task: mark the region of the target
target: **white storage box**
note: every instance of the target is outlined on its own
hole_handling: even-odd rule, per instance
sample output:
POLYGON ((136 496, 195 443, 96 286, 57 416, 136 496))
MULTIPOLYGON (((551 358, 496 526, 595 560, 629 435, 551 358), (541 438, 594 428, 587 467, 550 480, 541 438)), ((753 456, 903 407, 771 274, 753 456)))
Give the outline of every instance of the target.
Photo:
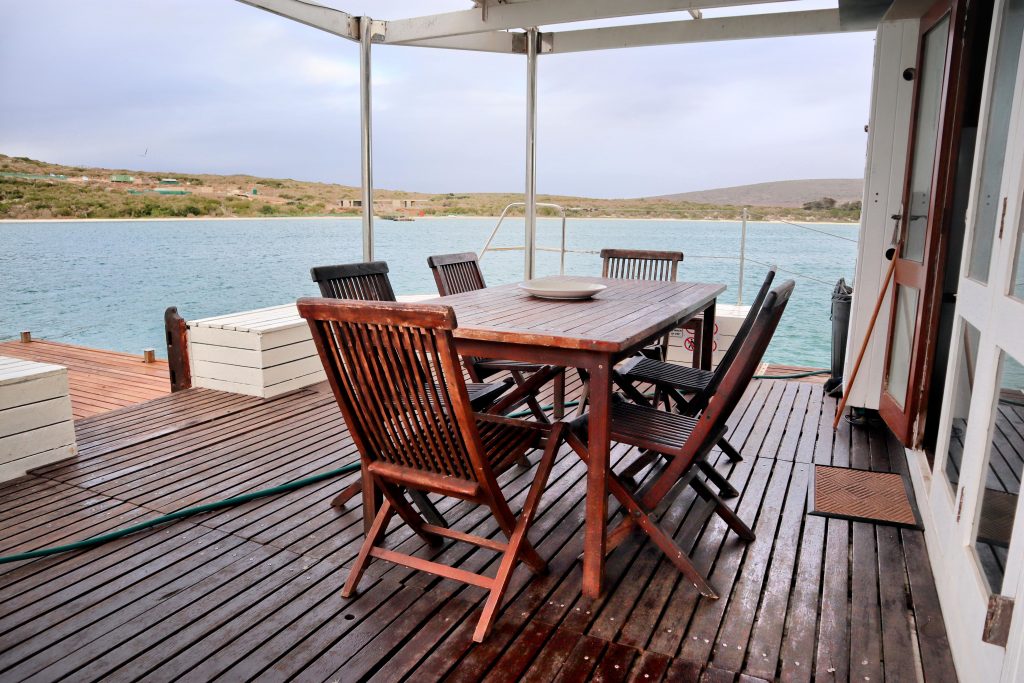
POLYGON ((327 380, 306 321, 300 317, 294 303, 263 309, 196 320, 188 322, 188 345, 193 386, 201 387, 266 398, 327 380))
MULTIPOLYGON (((716 308, 714 344, 712 358, 714 367, 716 367, 733 341, 750 307, 718 303, 716 308)), ((693 356, 693 333, 689 330, 676 329, 670 336, 668 358, 669 362, 691 365, 693 356)))
POLYGON ((62 366, 0 356, 0 481, 23 476, 28 470, 74 456, 77 452, 68 381, 67 369, 62 366))

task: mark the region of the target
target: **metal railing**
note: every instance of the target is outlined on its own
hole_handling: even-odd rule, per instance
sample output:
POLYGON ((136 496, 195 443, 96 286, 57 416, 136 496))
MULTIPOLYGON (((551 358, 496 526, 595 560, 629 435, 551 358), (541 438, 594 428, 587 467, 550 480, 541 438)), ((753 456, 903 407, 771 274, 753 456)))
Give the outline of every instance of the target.
MULTIPOLYGON (((759 260, 750 258, 746 254, 747 223, 749 219, 748 209, 744 208, 741 217, 741 238, 738 256, 697 254, 687 254, 688 259, 738 260, 738 273, 739 283, 737 295, 737 305, 743 305, 745 266, 747 262, 769 267, 775 267, 781 272, 805 279, 830 288, 834 285, 819 278, 759 260)), ((559 275, 565 275, 565 253, 592 254, 599 254, 601 250, 591 249, 572 249, 566 247, 567 220, 564 208, 558 204, 537 202, 536 206, 554 208, 561 214, 561 243, 559 247, 535 246, 536 251, 560 253, 559 275)), ((525 202, 514 202, 507 205, 500 215, 484 246, 477 255, 481 261, 488 251, 523 251, 525 246, 496 247, 492 244, 504 220, 513 207, 526 207, 525 202)), ((848 241, 855 241, 847 238, 786 221, 778 221, 798 228, 802 228, 848 241)))
MULTIPOLYGON (((566 248, 566 213, 563 207, 557 204, 537 202, 536 207, 547 207, 557 209, 561 216, 561 242, 559 247, 534 246, 537 251, 555 252, 560 254, 559 275, 565 275, 565 256, 566 252, 595 254, 600 252, 593 250, 570 249, 566 248)), ((520 251, 525 250, 526 246, 495 247, 491 245, 503 222, 511 209, 518 206, 525 207, 526 202, 514 202, 507 205, 502 212, 494 228, 490 234, 485 244, 478 254, 478 258, 482 260, 488 251, 520 251)))

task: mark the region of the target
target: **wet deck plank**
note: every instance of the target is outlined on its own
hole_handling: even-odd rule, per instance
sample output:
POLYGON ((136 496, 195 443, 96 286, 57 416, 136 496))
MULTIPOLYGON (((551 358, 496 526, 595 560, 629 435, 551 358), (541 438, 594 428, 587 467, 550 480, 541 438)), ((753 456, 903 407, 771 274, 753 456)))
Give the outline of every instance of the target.
MULTIPOLYGON (((349 475, 120 539, 101 547, 0 567, 0 680, 214 680, 494 680, 571 681, 599 675, 603 680, 845 680, 852 674, 896 681, 920 672, 926 680, 950 680, 953 668, 921 532, 806 516, 806 486, 813 462, 902 471, 901 451, 882 427, 852 429, 845 421, 834 436, 828 422, 836 404, 815 385, 772 381, 754 382, 734 416, 731 440, 749 457, 734 466, 715 454, 741 494, 735 508, 758 532, 758 540, 745 546, 714 517, 700 498, 686 491, 663 520, 723 595, 719 601, 706 601, 640 536, 631 537, 608 558, 608 592, 598 601, 585 600, 579 591, 585 467, 567 451, 557 461, 531 538, 552 570, 541 578, 518 569, 492 637, 480 646, 470 641, 483 591, 378 561, 371 563, 357 597, 343 601, 339 589, 362 537, 359 507, 332 510, 327 501, 356 475, 349 475)), ((80 457, 0 487, 0 553, 58 543, 182 507, 280 483, 356 461, 356 451, 329 395, 308 389, 266 402, 193 389, 83 422, 80 457)), ((395 547, 478 571, 495 567, 494 553, 451 544, 432 552, 408 528, 394 524, 388 540, 395 547)), ((439 508, 455 528, 488 536, 499 533, 491 517, 464 503, 439 500, 439 508)), ((532 473, 515 468, 501 478, 513 507, 523 504, 532 473)), ((622 465, 636 454, 617 446, 611 460, 622 465)))

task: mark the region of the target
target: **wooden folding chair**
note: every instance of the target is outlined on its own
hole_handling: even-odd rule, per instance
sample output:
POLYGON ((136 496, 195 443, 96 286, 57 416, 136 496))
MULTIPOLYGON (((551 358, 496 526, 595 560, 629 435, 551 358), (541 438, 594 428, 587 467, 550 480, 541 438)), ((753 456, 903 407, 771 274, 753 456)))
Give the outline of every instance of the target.
MULTIPOLYGON (((312 280, 319 286, 322 297, 370 301, 396 301, 396 297, 388 275, 389 267, 385 261, 374 261, 316 267, 311 269, 312 280)), ((475 410, 482 410, 494 404, 508 389, 512 381, 496 382, 475 381, 467 385, 471 403, 475 410)))
MULTIPOLYGON (((667 281, 677 281, 679 264, 684 260, 684 252, 619 249, 606 249, 601 250, 600 255, 602 259, 602 277, 616 279, 667 281)), ((639 356, 666 361, 669 345, 669 335, 665 334, 660 340, 641 349, 639 356)), ((693 354, 693 367, 699 367, 701 352, 700 345, 702 318, 694 318, 680 326, 684 329, 693 330, 695 342, 693 354)), ((579 401, 576 416, 583 414, 589 398, 589 378, 585 372, 580 369, 579 373, 584 385, 583 392, 579 401)))
MULTIPOLYGON (((639 356, 629 360, 613 372, 613 379, 627 398, 640 405, 651 405, 657 408, 657 402, 652 402, 637 388, 637 384, 653 385, 660 395, 671 401, 676 411, 684 415, 696 415, 706 407, 742 348, 775 278, 776 271, 774 267, 769 270, 734 339, 714 371, 693 368, 639 356)), ((743 459, 738 450, 723 435, 717 444, 733 463, 743 459)), ((706 472, 725 494, 734 494, 730 486, 708 465, 706 472)), ((627 478, 649 463, 649 459, 639 458, 622 474, 627 478)))
POLYGON ((536 573, 546 572, 546 564, 526 538, 562 439, 564 422, 553 425, 473 412, 451 331, 458 326, 452 308, 438 305, 299 299, 299 313, 307 319, 333 391, 363 461, 364 505, 374 508, 375 500, 364 492, 377 488, 385 495, 342 591, 346 598, 354 592, 371 556, 488 589, 489 594, 473 637, 479 643, 488 634, 516 564, 521 561, 536 573), (443 538, 474 544, 501 553, 501 561, 494 578, 384 548, 382 542, 389 522, 395 513, 427 542, 437 544, 443 538), (499 541, 441 527, 424 520, 404 498, 404 490, 436 493, 472 502, 490 509, 508 542, 499 541), (544 451, 521 514, 515 517, 495 478, 527 452, 543 445, 544 451))
MULTIPOLYGON (((601 250, 600 255, 602 259, 602 277, 618 279, 668 281, 677 281, 679 265, 684 259, 684 252, 622 249, 606 249, 601 250)), ((693 367, 699 367, 701 354, 701 340, 702 318, 696 317, 683 324, 680 328, 692 331, 694 336, 693 367)), ((658 343, 650 345, 643 350, 643 355, 652 358, 663 361, 667 360, 669 338, 667 334, 658 343)))
MULTIPOLYGON (((480 382, 497 373, 507 371, 518 387, 517 395, 521 395, 523 400, 537 419, 544 422, 550 421, 536 398, 537 391, 553 376, 553 413, 556 420, 564 417, 565 389, 565 369, 541 364, 509 360, 500 360, 471 357, 463 357, 466 369, 474 382, 480 382), (534 382, 528 382, 527 375, 539 375, 534 382)), ((439 293, 442 297, 487 288, 477 255, 473 252, 430 256, 427 264, 432 270, 439 293)))
MULTIPOLYGON (((700 464, 727 430, 726 423, 749 383, 772 337, 793 290, 794 284, 791 279, 768 294, 745 342, 721 382, 720 389, 711 396, 705 410, 695 417, 666 412, 620 400, 612 404, 611 440, 662 454, 667 461, 658 471, 652 472, 643 486, 630 488, 619 474, 608 472, 608 489, 621 503, 627 515, 608 535, 606 547, 609 552, 622 542, 634 527, 639 526, 703 595, 713 599, 719 597, 704 575, 694 566, 689 557, 668 533, 661 529, 657 522, 660 513, 668 507, 684 483, 693 487, 701 497, 712 502, 715 511, 742 540, 754 541, 754 533, 699 476, 700 464)), ((586 461, 590 457, 584 443, 587 416, 576 421, 566 438, 572 448, 586 461)))
MULTIPOLYGON (((389 268, 386 262, 375 261, 314 267, 310 270, 312 279, 318 286, 323 297, 367 301, 396 301, 396 297, 388 275, 389 268)), ((481 410, 494 404, 510 387, 511 379, 504 382, 477 382, 467 385, 472 407, 476 410, 481 410)), ((357 481, 338 494, 330 504, 339 508, 362 491, 362 481, 357 481)), ((435 524, 444 525, 444 520, 425 496, 414 493, 416 503, 435 524)), ((365 523, 369 529, 370 520, 365 523)))

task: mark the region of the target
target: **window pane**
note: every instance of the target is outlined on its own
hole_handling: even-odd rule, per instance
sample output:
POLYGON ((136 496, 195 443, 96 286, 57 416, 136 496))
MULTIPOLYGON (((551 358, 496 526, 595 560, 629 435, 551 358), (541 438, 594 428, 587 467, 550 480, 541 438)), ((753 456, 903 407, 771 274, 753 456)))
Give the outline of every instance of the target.
POLYGON ((963 322, 958 359, 954 373, 953 395, 951 407, 950 433, 946 464, 946 476, 951 485, 955 495, 958 485, 963 452, 963 439, 966 432, 971 397, 973 389, 980 334, 977 329, 965 321, 963 322))
POLYGON ((998 41, 987 130, 981 164, 979 191, 973 231, 968 276, 985 283, 988 279, 995 227, 1000 215, 1000 188, 1010 122, 1010 115, 1022 38, 1024 34, 1024 0, 1008 0, 998 41))
POLYGON ((1018 229, 1016 250, 1017 248, 1013 277, 1011 285, 1011 292, 1013 296, 1020 299, 1024 299, 1024 243, 1024 215, 1022 215, 1018 229))
POLYGON ((975 546, 983 570, 994 593, 1003 591, 1003 578, 1024 465, 1024 367, 1003 351, 1001 355, 1001 372, 995 412, 992 439, 990 444, 984 484, 981 494, 980 516, 975 546))
POLYGON ((895 399, 901 408, 905 405, 909 375, 919 293, 917 289, 898 285, 896 292, 897 299, 888 370, 887 392, 895 399))
POLYGON ((919 262, 923 260, 928 213, 931 197, 932 175, 938 135, 942 87, 948 38, 949 20, 948 16, 925 34, 919 78, 917 107, 915 115, 915 136, 909 198, 909 207, 905 207, 908 217, 906 240, 902 257, 919 262))

